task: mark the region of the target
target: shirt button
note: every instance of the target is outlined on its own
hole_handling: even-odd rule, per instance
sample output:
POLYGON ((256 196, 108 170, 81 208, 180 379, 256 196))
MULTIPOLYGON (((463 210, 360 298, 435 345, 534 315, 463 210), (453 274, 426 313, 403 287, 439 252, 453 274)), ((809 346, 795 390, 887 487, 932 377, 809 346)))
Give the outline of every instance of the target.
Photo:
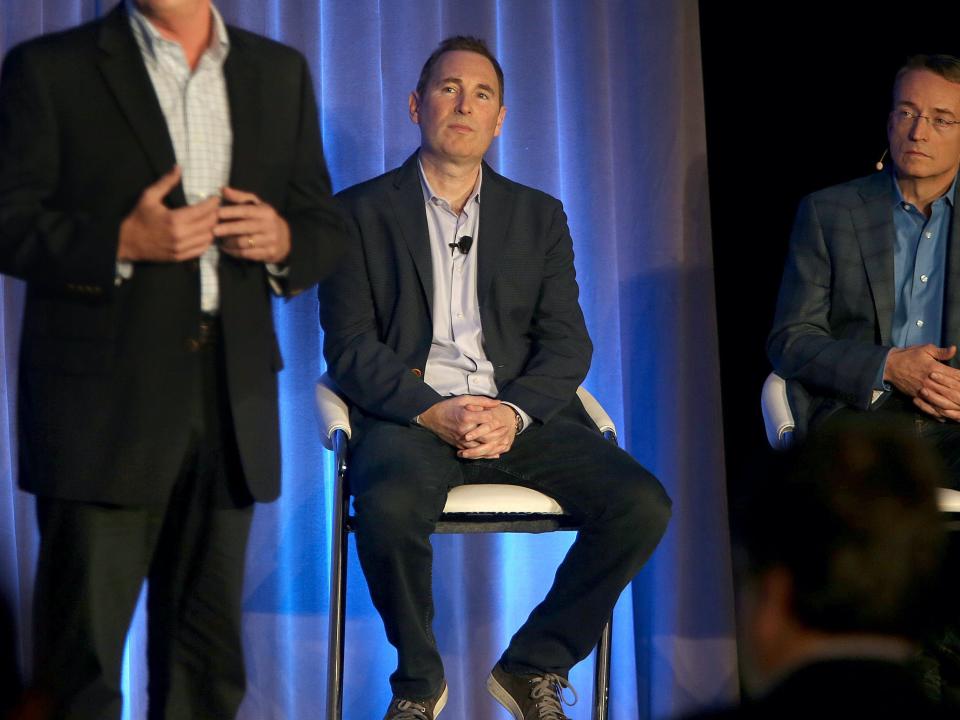
POLYGON ((926 283, 928 280, 928 276, 926 275, 922 275, 921 274, 920 279, 922 283, 926 283))
POLYGON ((932 232, 928 232, 930 231, 927 232, 923 235, 928 239, 932 238, 932 232))
POLYGON ((457 318, 463 318, 463 314, 461 313, 457 313, 457 318))
POLYGON ((918 328, 922 328, 924 324, 924 321, 922 320, 918 320, 917 319, 916 324, 918 328))

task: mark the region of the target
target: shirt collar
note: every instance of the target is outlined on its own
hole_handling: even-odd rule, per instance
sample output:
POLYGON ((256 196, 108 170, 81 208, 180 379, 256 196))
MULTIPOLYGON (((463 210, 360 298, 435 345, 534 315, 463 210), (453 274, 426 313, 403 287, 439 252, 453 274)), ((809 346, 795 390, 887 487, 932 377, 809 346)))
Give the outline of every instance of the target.
MULTIPOLYGON (((163 37, 159 31, 138 8, 134 0, 125 0, 126 8, 132 29, 142 49, 154 62, 157 58, 157 50, 158 46, 177 44, 163 37)), ((214 36, 206 51, 214 62, 221 64, 225 60, 230 48, 230 41, 226 26, 221 15, 215 5, 211 2, 210 6, 213 19, 213 32, 214 36)))
MULTIPOLYGON (((897 181, 895 173, 891 172, 890 175, 894 190, 894 200, 896 206, 902 206, 907 202, 904 197, 897 181)), ((960 177, 960 172, 955 177, 950 187, 945 194, 934 202, 938 202, 945 198, 952 208, 954 204, 954 200, 958 177, 960 177)))
MULTIPOLYGON (((442 200, 447 203, 446 199, 440 197, 432 190, 423 168, 421 160, 418 153, 417 163, 425 202, 429 202, 434 199, 442 200)), ((474 201, 479 205, 483 175, 482 164, 481 169, 478 175, 477 180, 471 195, 474 201)))

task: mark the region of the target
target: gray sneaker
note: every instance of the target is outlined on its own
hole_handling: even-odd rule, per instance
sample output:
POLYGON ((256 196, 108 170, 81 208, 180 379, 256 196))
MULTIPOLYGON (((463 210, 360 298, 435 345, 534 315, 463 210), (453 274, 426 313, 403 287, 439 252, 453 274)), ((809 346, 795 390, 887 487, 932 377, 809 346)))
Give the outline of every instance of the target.
POLYGON ((561 703, 571 706, 577 703, 576 691, 565 678, 557 674, 533 675, 516 675, 508 673, 498 663, 493 669, 487 681, 487 688, 494 698, 513 715, 514 720, 571 720, 562 710, 561 703), (569 688, 573 694, 573 702, 566 702, 562 694, 564 688, 569 688))
POLYGON ((444 680, 440 691, 432 697, 424 699, 414 700, 401 698, 394 696, 383 720, 435 720, 446 705, 448 697, 448 687, 444 680))

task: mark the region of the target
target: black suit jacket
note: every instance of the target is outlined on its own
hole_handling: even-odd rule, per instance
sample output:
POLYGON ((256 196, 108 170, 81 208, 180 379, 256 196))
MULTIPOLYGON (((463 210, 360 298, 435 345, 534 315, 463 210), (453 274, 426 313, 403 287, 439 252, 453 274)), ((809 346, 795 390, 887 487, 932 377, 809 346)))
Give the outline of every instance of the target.
POLYGON ((926 697, 915 677, 903 666, 887 661, 872 659, 844 658, 815 662, 800 668, 785 678, 765 696, 737 707, 687 716, 687 720, 808 720, 818 718, 896 720, 945 720, 952 715, 926 697))
MULTIPOLYGON (((166 497, 188 444, 187 409, 196 399, 194 351, 200 312, 198 263, 137 263, 131 280, 114 285, 119 226, 146 187, 175 165, 175 156, 162 113, 122 4, 102 20, 23 44, 8 53, 0 80, 0 271, 27 280, 19 379, 20 485, 38 494, 78 500, 127 504, 158 503, 166 497)), ((230 185, 256 193, 288 220, 293 240, 285 289, 290 295, 311 285, 331 268, 342 244, 342 220, 335 207, 323 159, 310 75, 303 57, 284 45, 229 27, 230 51, 224 67, 233 133, 230 185)), ((231 405, 246 484, 256 500, 270 500, 279 493, 279 453, 276 375, 282 366, 273 326, 266 267, 221 255, 219 270, 221 323, 231 405)), ((179 186, 166 200, 173 207, 186 203, 179 186)))
MULTIPOLYGON (((324 350, 330 375, 353 404, 355 424, 370 416, 405 424, 442 398, 421 379, 432 341, 433 281, 429 237, 416 153, 399 168, 342 192, 339 196, 347 210, 351 238, 340 270, 320 285, 320 314, 325 333, 324 350)), ((574 394, 589 368, 592 347, 578 301, 572 243, 560 201, 500 176, 484 163, 478 241, 473 251, 478 253, 477 287, 485 353, 493 365, 500 398, 515 404, 542 423, 564 410, 582 419, 582 407, 574 394)))
MULTIPOLYGON (((842 406, 870 409, 874 381, 891 346, 892 325, 895 301, 893 208, 895 197, 890 172, 882 172, 813 193, 801 202, 793 230, 773 327, 768 342, 768 353, 775 370, 790 382, 791 401, 802 431, 809 419, 822 419, 842 406)), ((943 345, 960 344, 960 212, 954 211, 949 238, 944 303, 943 345)), ((955 357, 950 364, 960 368, 960 359, 955 357)))

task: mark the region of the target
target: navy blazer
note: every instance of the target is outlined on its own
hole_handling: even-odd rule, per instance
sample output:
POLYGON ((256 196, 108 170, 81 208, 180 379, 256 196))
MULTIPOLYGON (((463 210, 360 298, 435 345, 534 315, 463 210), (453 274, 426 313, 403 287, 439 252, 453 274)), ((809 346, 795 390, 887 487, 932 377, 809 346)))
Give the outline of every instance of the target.
MULTIPOLYGON (((768 355, 777 373, 789 380, 788 387, 801 433, 811 419, 819 420, 842 406, 870 410, 874 383, 890 347, 895 298, 893 205, 896 199, 889 170, 813 193, 802 200, 794 225, 773 327, 768 340, 768 355)), ((960 213, 954 210, 948 245, 944 308, 943 345, 960 344, 960 254, 956 245, 960 239, 960 213)), ((957 357, 950 364, 958 368, 957 357)))
MULTIPOLYGON (((349 216, 350 244, 338 272, 320 284, 320 314, 324 333, 324 352, 332 379, 354 405, 354 422, 368 416, 406 424, 442 398, 422 378, 432 340, 433 283, 429 236, 416 152, 400 167, 339 194, 349 216)), ((500 176, 484 163, 478 242, 478 293, 485 353, 493 365, 500 398, 519 406, 537 421, 545 422, 565 408, 582 418, 582 407, 574 394, 588 371, 592 348, 579 304, 572 243, 561 203, 553 197, 500 176)))
MULTIPOLYGON (((171 169, 176 158, 159 104, 122 4, 102 19, 58 34, 38 38, 9 51, 0 78, 0 271, 27 281, 19 380, 20 485, 29 491, 65 499, 139 505, 164 501, 178 473, 190 439, 189 409, 197 400, 193 355, 200 317, 199 262, 136 263, 132 279, 114 285, 119 226, 145 188, 171 169)), ((342 245, 343 222, 333 199, 322 155, 312 83, 305 60, 289 47, 234 28, 228 28, 231 46, 224 68, 233 135, 230 185, 258 194, 288 221, 293 239, 285 290, 292 295, 331 270, 342 245)), ((222 253, 219 264, 220 312, 230 404, 247 487, 256 500, 270 500, 279 492, 279 442, 276 374, 282 366, 273 326, 270 292, 264 264, 244 262, 222 253)), ((186 204, 181 186, 166 199, 172 207, 186 204)))

